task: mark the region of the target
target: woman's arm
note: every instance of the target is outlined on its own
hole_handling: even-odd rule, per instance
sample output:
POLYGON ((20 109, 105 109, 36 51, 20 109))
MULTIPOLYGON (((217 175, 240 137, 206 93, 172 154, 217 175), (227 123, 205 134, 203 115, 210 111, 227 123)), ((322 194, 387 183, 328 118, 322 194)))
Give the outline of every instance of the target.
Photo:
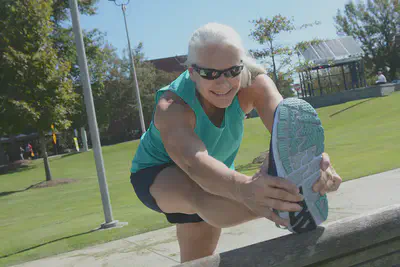
POLYGON ((266 75, 258 75, 250 86, 250 87, 242 89, 239 94, 239 99, 241 106, 245 111, 246 113, 250 111, 255 108, 260 118, 265 126, 271 134, 272 130, 273 122, 274 118, 273 118, 275 110, 278 105, 283 99, 282 95, 280 94, 271 78, 266 75))
POLYGON ((293 203, 300 201, 301 197, 298 193, 296 186, 283 178, 273 177, 264 174, 262 179, 258 176, 250 177, 233 170, 229 168, 223 163, 209 155, 204 144, 194 132, 195 122, 195 117, 193 111, 178 97, 172 93, 166 93, 160 100, 157 106, 155 116, 155 125, 159 129, 163 143, 167 152, 173 161, 194 181, 207 192, 237 201, 241 202, 252 210, 258 215, 263 216, 279 223, 281 219, 271 212, 271 208, 286 211, 297 211, 301 209, 300 205, 293 203))

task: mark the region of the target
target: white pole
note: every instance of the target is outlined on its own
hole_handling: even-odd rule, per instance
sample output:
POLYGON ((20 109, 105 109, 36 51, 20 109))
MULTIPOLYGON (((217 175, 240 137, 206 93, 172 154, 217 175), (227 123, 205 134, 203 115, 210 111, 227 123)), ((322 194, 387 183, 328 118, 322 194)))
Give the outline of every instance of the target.
POLYGON ((80 20, 77 1, 75 0, 69 0, 69 3, 71 11, 72 21, 75 38, 78 57, 81 79, 84 90, 84 97, 88 118, 90 132, 92 141, 97 173, 105 219, 105 223, 101 225, 101 228, 109 228, 117 226, 118 221, 113 220, 112 210, 110 200, 106 179, 101 147, 94 106, 93 98, 89 79, 89 75, 81 28, 80 25, 80 20))
POLYGON ((131 75, 133 78, 135 82, 136 95, 138 104, 139 115, 140 119, 142 134, 146 132, 144 118, 142 105, 141 103, 140 92, 135 69, 134 60, 132 53, 132 49, 131 47, 126 18, 125 12, 126 8, 126 4, 122 4, 121 8, 122 8, 123 15, 124 19, 126 32, 128 44, 129 54, 131 66, 131 75))
POLYGON ((81 127, 81 137, 83 145, 83 151, 86 152, 89 150, 88 147, 87 136, 86 132, 85 127, 81 127))

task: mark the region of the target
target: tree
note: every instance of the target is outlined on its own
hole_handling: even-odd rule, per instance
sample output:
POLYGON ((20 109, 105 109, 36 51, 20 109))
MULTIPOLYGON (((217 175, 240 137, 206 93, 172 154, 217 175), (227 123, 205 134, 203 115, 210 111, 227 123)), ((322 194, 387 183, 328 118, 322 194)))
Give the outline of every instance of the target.
POLYGON ((366 67, 374 74, 380 68, 389 70, 389 77, 394 80, 397 70, 400 66, 400 58, 398 49, 394 44, 395 33, 400 31, 400 9, 399 0, 367 0, 366 3, 362 0, 356 4, 352 1, 346 4, 343 12, 338 10, 334 20, 338 31, 343 32, 359 41, 365 54, 366 67))
MULTIPOLYGON (((51 18, 52 23, 53 21, 54 29, 56 30, 60 28, 64 28, 62 24, 69 19, 69 0, 53 0, 52 3, 52 8, 53 12, 51 18)), ((97 10, 96 4, 100 1, 98 0, 78 0, 78 6, 80 14, 85 15, 95 15, 97 10)))
MULTIPOLYGON (((50 19, 54 24, 54 28, 51 37, 53 41, 53 45, 57 52, 59 57, 71 63, 70 79, 72 79, 74 89, 77 94, 79 99, 76 103, 75 109, 76 111, 71 119, 73 128, 84 127, 87 123, 87 118, 86 107, 84 103, 83 92, 83 88, 80 79, 80 71, 74 36, 72 28, 69 24, 69 0, 54 0, 52 7, 54 12, 50 19)), ((83 38, 88 65, 91 87, 93 95, 97 117, 98 126, 100 130, 108 127, 107 117, 102 106, 105 92, 104 83, 108 72, 111 67, 110 63, 115 53, 115 48, 105 41, 105 34, 97 29, 83 30, 83 38)), ((96 14, 98 0, 79 0, 78 5, 81 14, 91 16, 96 14)))
MULTIPOLYGON (((102 137, 102 143, 112 143, 130 140, 138 136, 135 130, 140 129, 140 122, 137 110, 136 94, 134 92, 134 83, 130 80, 128 53, 124 52, 124 58, 117 57, 115 48, 105 42, 105 35, 97 29, 83 32, 86 52, 99 130, 102 137)), ((59 56, 70 62, 72 67, 70 74, 73 81, 73 85, 80 98, 76 105, 76 112, 73 118, 73 127, 77 128, 85 125, 87 120, 81 85, 79 79, 79 71, 75 45, 71 27, 66 26, 69 19, 68 12, 68 0, 56 0, 53 5, 54 14, 51 18, 55 25, 52 37, 59 56)), ((140 42, 133 50, 136 69, 145 120, 148 125, 151 120, 155 90, 173 80, 179 74, 170 74, 155 69, 153 65, 145 61, 143 46, 140 42)), ((98 0, 80 0, 79 5, 81 14, 88 15, 95 15, 98 0)))
MULTIPOLYGON (((285 98, 294 96, 294 91, 292 90, 293 86, 292 86, 294 81, 292 77, 292 73, 290 72, 279 72, 278 75, 278 82, 280 85, 280 89, 281 95, 285 98)), ((272 75, 268 75, 272 78, 272 75)))
POLYGON ((52 123, 59 130, 67 129, 71 124, 70 116, 74 111, 73 107, 76 100, 76 95, 73 90, 71 81, 68 76, 71 67, 70 63, 58 57, 50 36, 53 29, 50 19, 52 12, 52 1, 46 0, 26 0, 22 1, 7 1, 0 6, 0 28, 5 29, 0 36, 0 107, 0 132, 11 134, 16 134, 24 131, 28 128, 35 129, 40 135, 43 155, 45 159, 46 175, 46 180, 51 180, 51 175, 47 160, 47 154, 45 150, 45 136, 50 131, 52 123))
POLYGON ((302 29, 321 24, 317 22, 302 25, 299 27, 295 27, 294 20, 278 14, 271 19, 267 18, 260 18, 252 21, 255 29, 251 30, 250 36, 261 45, 266 45, 261 49, 251 50, 252 55, 257 59, 267 59, 268 66, 272 66, 272 77, 278 89, 281 90, 280 85, 279 72, 290 72, 294 69, 292 67, 289 71, 285 69, 291 65, 292 57, 294 52, 294 48, 288 45, 279 44, 278 39, 279 35, 284 32, 291 32, 295 30, 302 29))
MULTIPOLYGON (((87 58, 91 87, 97 116, 97 120, 99 129, 108 127, 107 121, 103 115, 104 111, 102 107, 102 100, 105 93, 105 87, 104 83, 112 66, 112 61, 114 58, 116 49, 104 41, 104 34, 95 29, 88 32, 84 32, 83 36, 87 58)), ((72 65, 70 75, 73 82, 74 91, 78 94, 79 99, 76 103, 76 112, 72 119, 73 122, 72 127, 77 128, 85 126, 87 123, 87 118, 86 107, 84 103, 83 88, 80 77, 80 72, 74 40, 70 39, 66 44, 71 43, 70 50, 64 57, 66 60, 70 61, 72 65), (72 55, 70 57, 66 55, 72 55)))
MULTIPOLYGON (((113 143, 125 141, 140 137, 140 124, 139 115, 137 109, 136 93, 134 91, 134 84, 130 76, 129 53, 125 49, 121 59, 114 53, 108 64, 110 68, 104 83, 105 94, 98 100, 101 104, 102 110, 99 116, 104 116, 104 119, 108 121, 108 127, 101 129, 102 137, 102 143, 113 143)), ((153 64, 147 61, 143 52, 143 44, 139 43, 137 47, 133 48, 134 62, 136 70, 145 122, 147 128, 152 118, 154 108, 155 94, 157 90, 166 85, 179 76, 180 73, 169 73, 156 69, 153 64)))

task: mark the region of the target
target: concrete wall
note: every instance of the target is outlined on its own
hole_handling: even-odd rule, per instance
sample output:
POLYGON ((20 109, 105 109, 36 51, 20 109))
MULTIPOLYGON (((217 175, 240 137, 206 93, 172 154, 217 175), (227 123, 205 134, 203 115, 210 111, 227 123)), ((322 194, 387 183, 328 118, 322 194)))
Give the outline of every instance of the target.
POLYGON ((314 108, 318 108, 333 105, 341 104, 346 102, 351 101, 368 98, 386 96, 392 93, 396 90, 400 90, 399 85, 391 84, 385 84, 381 85, 351 90, 331 94, 324 95, 320 96, 302 98, 311 104, 314 108))
POLYGON ((358 216, 342 219, 317 228, 316 230, 301 234, 291 234, 278 238, 204 258, 182 264, 176 267, 198 267, 202 266, 213 267, 279 267, 302 267, 306 266, 335 267, 363 266, 367 267, 378 266, 397 266, 400 262, 400 204, 396 204, 358 216))

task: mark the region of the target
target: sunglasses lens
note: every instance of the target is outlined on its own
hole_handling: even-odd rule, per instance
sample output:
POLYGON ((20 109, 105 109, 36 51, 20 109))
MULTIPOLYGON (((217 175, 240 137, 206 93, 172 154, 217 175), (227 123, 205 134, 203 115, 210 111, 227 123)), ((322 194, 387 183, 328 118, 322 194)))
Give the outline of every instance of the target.
POLYGON ((228 77, 234 77, 238 76, 241 72, 242 70, 242 66, 236 66, 232 68, 232 69, 225 73, 225 76, 228 77))
POLYGON ((215 71, 210 71, 210 75, 209 76, 213 79, 217 79, 221 74, 219 72, 215 71))
POLYGON ((219 72, 211 70, 200 69, 199 73, 201 77, 205 78, 206 79, 211 80, 219 78, 219 77, 221 74, 219 72))

